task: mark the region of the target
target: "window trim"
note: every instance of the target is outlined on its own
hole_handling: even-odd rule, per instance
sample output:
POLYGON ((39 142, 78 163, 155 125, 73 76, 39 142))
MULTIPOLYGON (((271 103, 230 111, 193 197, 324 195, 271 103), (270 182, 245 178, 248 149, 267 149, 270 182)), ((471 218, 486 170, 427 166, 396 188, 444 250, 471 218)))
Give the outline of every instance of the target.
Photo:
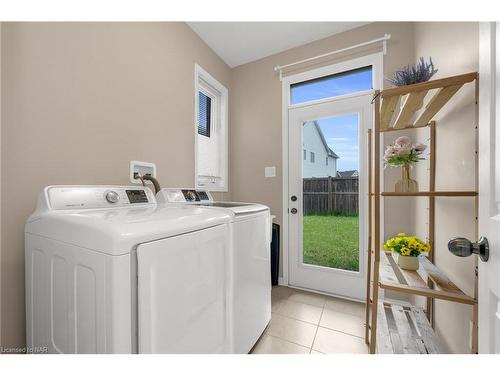
POLYGON ((228 89, 204 69, 196 63, 194 65, 194 157, 194 187, 197 189, 202 189, 210 191, 223 192, 228 192, 228 89), (205 92, 212 98, 211 125, 211 135, 215 134, 222 137, 221 147, 223 147, 222 156, 223 160, 220 166, 222 183, 220 186, 215 186, 199 185, 199 178, 204 176, 198 175, 198 125, 199 103, 199 91, 205 92), (218 129, 215 119, 218 115, 220 118, 220 129, 218 129), (203 86, 207 86, 210 90, 208 90, 203 86), (213 94, 216 94, 216 98, 214 99, 213 94))

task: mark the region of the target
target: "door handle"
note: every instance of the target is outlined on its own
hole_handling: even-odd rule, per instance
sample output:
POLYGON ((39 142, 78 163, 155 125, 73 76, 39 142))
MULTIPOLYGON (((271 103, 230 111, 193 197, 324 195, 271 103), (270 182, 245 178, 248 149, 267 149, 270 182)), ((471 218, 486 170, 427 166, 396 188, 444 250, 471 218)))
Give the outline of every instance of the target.
POLYGON ((473 243, 466 238, 458 237, 457 238, 451 239, 448 243, 448 248, 450 252, 457 256, 462 257, 467 257, 474 253, 474 254, 478 254, 483 262, 487 262, 489 258, 489 245, 488 241, 486 237, 481 237, 478 242, 473 243))
POLYGON ((292 208, 291 211, 292 214, 296 214, 297 213, 297 209, 296 208, 292 208))

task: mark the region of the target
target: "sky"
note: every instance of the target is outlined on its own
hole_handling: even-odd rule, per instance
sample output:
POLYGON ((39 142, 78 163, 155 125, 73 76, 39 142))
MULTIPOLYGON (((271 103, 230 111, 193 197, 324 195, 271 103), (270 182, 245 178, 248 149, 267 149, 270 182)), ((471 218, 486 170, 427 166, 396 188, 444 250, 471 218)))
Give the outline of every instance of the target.
POLYGON ((337 160, 337 171, 354 170, 359 170, 358 126, 358 113, 354 113, 318 120, 318 122, 329 147, 340 157, 337 160))
MULTIPOLYGON (((291 90, 291 103, 295 104, 347 94, 359 91, 368 90, 372 88, 372 77, 371 66, 346 73, 294 85, 291 90)), ((320 127, 329 146, 339 157, 337 161, 337 171, 354 170, 359 170, 358 127, 358 114, 352 113, 318 120, 320 127)))
POLYGON ((291 104, 303 103, 308 101, 321 99, 343 95, 355 92, 368 90, 372 88, 372 76, 371 67, 368 67, 324 78, 308 81, 292 85, 291 92, 291 104))

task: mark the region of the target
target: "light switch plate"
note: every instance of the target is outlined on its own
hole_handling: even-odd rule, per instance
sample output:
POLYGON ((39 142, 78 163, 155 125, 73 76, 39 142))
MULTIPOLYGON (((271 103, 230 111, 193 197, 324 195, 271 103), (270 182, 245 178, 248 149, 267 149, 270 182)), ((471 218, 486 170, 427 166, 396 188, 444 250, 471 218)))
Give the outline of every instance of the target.
POLYGON ((271 177, 276 177, 276 167, 274 166, 270 167, 265 167, 265 176, 266 178, 271 177))
POLYGON ((131 161, 130 164, 130 179, 131 183, 138 184, 142 183, 139 179, 135 179, 134 177, 134 173, 136 172, 142 175, 150 174, 151 176, 156 178, 156 165, 153 163, 138 161, 131 161))

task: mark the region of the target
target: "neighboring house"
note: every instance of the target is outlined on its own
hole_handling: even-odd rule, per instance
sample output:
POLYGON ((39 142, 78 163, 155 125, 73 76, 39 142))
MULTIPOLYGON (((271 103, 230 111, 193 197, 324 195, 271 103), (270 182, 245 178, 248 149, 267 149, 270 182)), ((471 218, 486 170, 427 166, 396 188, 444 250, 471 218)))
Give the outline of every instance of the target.
POLYGON ((347 171, 337 171, 337 175, 336 177, 342 178, 355 177, 359 177, 359 174, 357 170, 349 170, 347 171))
POLYGON ((337 174, 337 161, 338 157, 333 150, 329 148, 317 121, 307 121, 303 126, 303 178, 318 177, 326 177, 330 176, 335 177, 337 174))

